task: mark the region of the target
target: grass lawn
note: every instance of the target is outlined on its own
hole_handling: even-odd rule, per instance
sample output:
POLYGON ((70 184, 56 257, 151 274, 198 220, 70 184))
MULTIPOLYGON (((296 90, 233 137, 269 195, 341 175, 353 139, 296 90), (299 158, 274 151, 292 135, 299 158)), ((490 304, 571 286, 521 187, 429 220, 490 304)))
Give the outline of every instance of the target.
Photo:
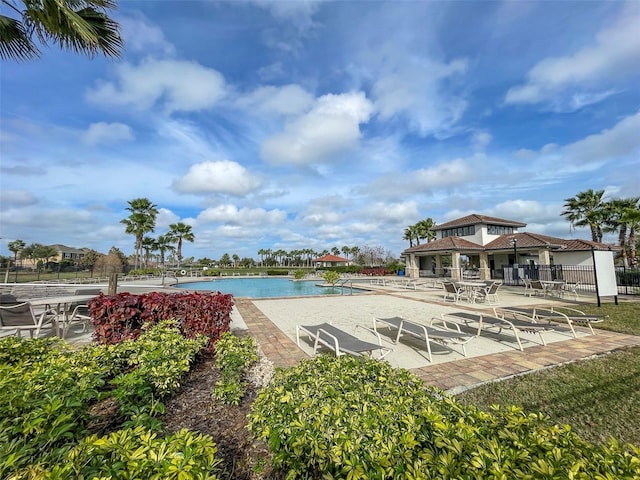
MULTIPOLYGON (((596 358, 554 368, 500 382, 488 384, 460 394, 457 398, 465 404, 474 404, 487 411, 492 404, 507 405, 520 405, 527 411, 545 413, 554 423, 569 424, 582 438, 595 443, 602 443, 612 436, 620 441, 640 445, 640 347, 632 347, 596 358)), ((595 326, 599 328, 630 334, 640 335, 640 302, 625 302, 618 305, 604 304, 599 309, 595 304, 576 307, 586 313, 610 315, 606 321, 595 326)))

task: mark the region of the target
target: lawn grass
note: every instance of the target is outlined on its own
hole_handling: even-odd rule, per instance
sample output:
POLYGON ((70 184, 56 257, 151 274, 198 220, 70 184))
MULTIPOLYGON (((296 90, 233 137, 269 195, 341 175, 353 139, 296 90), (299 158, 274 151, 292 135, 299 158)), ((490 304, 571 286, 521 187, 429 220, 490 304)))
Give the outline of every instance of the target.
MULTIPOLYGON (((543 412, 553 423, 568 424, 583 438, 594 443, 602 443, 612 437, 620 441, 640 445, 640 347, 632 347, 595 358, 549 369, 503 381, 487 384, 460 394, 457 398, 465 404, 474 404, 487 411, 492 404, 505 405, 519 405, 529 412, 543 412)), ((598 328, 630 334, 640 335, 640 302, 623 302, 619 304, 583 305, 574 307, 588 314, 610 315, 605 321, 594 326, 598 328)))

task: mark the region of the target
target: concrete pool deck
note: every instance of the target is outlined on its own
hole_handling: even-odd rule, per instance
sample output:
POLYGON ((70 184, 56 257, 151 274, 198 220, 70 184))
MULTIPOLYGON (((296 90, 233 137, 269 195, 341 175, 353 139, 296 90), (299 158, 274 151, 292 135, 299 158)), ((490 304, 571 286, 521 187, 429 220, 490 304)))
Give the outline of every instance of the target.
MULTIPOLYGON (((512 333, 503 331, 501 335, 483 333, 466 344, 468 357, 463 357, 458 346, 450 348, 431 343, 433 363, 428 361, 424 342, 405 336, 396 345, 392 341, 393 333, 382 335, 384 346, 393 348, 393 352, 385 358, 391 365, 409 369, 428 384, 455 393, 478 385, 596 356, 630 346, 640 345, 640 336, 625 335, 596 329, 596 335, 590 335, 588 329, 574 326, 579 337, 573 338, 568 328, 562 327, 545 334, 546 346, 542 345, 538 335, 520 333, 524 351, 519 350, 512 333)), ((443 313, 458 311, 486 311, 487 307, 463 303, 457 305, 443 302, 441 290, 408 291, 390 288, 385 288, 366 295, 270 299, 236 298, 236 309, 251 336, 259 343, 265 356, 277 367, 287 367, 311 356, 313 346, 302 338, 300 349, 296 344, 295 325, 312 325, 330 321, 350 333, 356 324, 372 327, 373 317, 400 316, 423 323, 443 313)), ((520 288, 500 290, 500 306, 556 305, 571 304, 570 302, 524 296, 520 288)), ((596 302, 594 297, 581 297, 582 302, 596 302)))

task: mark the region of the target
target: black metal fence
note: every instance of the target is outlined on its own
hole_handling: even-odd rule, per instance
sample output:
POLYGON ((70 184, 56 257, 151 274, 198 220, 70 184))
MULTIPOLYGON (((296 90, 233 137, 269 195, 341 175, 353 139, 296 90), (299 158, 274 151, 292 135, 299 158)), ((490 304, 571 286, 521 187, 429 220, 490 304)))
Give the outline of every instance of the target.
MULTIPOLYGON (((516 268, 512 265, 503 265, 501 272, 503 276, 502 280, 505 285, 523 285, 523 279, 550 281, 564 281, 569 284, 578 284, 577 291, 596 293, 594 270, 592 266, 562 265, 520 265, 516 268)), ((615 267, 618 292, 620 294, 640 295, 640 270, 623 267, 615 267)))

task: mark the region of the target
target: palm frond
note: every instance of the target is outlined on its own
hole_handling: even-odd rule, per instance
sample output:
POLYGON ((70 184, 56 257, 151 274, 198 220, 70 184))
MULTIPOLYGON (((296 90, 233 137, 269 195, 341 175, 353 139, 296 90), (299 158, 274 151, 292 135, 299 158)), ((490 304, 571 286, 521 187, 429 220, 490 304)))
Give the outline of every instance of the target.
POLYGON ((0 58, 4 60, 15 60, 24 61, 33 59, 38 57, 40 53, 37 47, 32 41, 28 32, 23 23, 15 19, 0 15, 0 58))

